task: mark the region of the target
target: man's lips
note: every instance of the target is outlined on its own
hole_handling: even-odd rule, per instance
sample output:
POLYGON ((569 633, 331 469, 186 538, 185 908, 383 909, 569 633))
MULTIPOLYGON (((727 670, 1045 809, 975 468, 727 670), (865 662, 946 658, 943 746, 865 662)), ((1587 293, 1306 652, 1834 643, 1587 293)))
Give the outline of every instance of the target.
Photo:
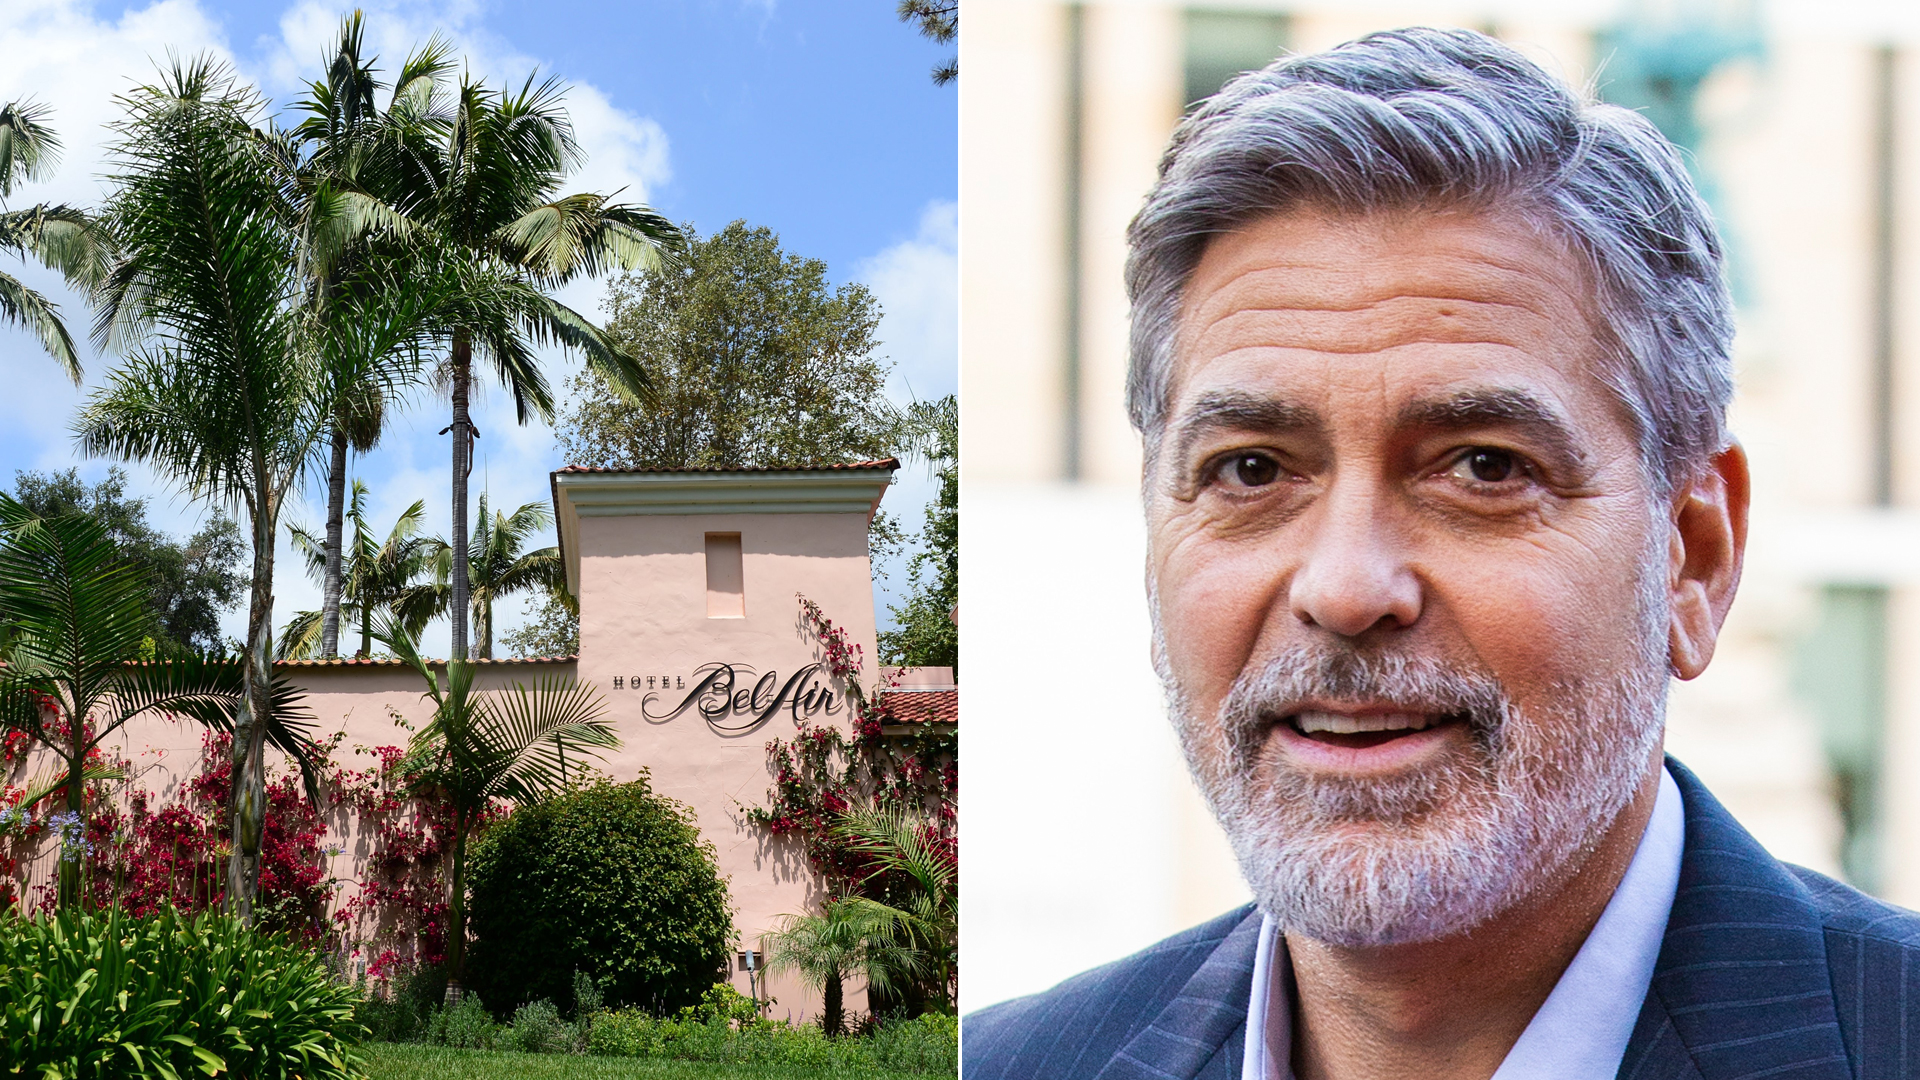
POLYGON ((1346 709, 1304 708, 1281 717, 1272 727, 1272 736, 1295 762, 1309 767, 1342 772, 1391 771, 1411 765, 1432 754, 1466 731, 1467 723, 1464 714, 1418 712, 1395 709, 1346 709))

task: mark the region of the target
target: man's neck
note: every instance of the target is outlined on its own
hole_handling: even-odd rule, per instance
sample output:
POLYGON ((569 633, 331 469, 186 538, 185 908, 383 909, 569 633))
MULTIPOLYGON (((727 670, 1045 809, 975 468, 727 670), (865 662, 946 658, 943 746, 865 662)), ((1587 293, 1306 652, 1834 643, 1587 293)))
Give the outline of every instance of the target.
POLYGON ((1292 1070, 1300 1080, 1486 1080, 1493 1075, 1592 931, 1627 870, 1654 809, 1661 772, 1658 757, 1637 793, 1572 876, 1462 936, 1415 944, 1348 949, 1289 934, 1287 944, 1294 978, 1292 1070))

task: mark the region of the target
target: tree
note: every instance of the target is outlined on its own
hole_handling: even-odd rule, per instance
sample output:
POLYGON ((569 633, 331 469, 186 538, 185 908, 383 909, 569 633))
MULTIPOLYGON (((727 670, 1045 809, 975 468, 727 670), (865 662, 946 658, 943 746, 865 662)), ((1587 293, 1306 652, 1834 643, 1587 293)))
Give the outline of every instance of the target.
POLYGON ((829 1036, 844 1033, 844 980, 851 975, 865 978, 870 994, 891 989, 898 974, 912 963, 912 957, 890 944, 887 935, 893 918, 870 905, 858 905, 843 897, 826 900, 819 915, 783 915, 780 928, 763 939, 770 972, 789 971, 799 975, 807 985, 823 990, 822 1027, 829 1036))
POLYGON ((948 666, 958 670, 959 635, 955 616, 958 600, 959 556, 958 521, 958 422, 956 397, 950 394, 933 402, 917 402, 899 415, 902 453, 922 458, 935 473, 939 486, 936 498, 926 506, 923 526, 917 538, 919 547, 909 560, 909 594, 903 604, 890 608, 898 628, 881 631, 877 642, 883 662, 894 664, 948 666))
POLYGON ((154 655, 159 658, 224 651, 227 645, 219 618, 239 601, 247 584, 238 571, 244 556, 244 543, 237 523, 217 510, 200 529, 184 541, 172 540, 147 522, 147 499, 126 497, 127 474, 117 466, 110 469, 105 479, 89 487, 80 480, 77 468, 50 474, 27 471, 16 472, 15 497, 28 511, 41 518, 83 513, 99 521, 120 554, 134 566, 149 590, 146 600, 154 655))
POLYGON ((471 834, 497 800, 510 800, 524 805, 566 788, 570 757, 577 776, 586 769, 590 752, 620 745, 611 725, 603 719, 604 703, 591 688, 568 679, 544 678, 531 689, 517 682, 509 690, 482 692, 474 689, 475 664, 455 657, 446 663, 445 685, 419 654, 413 637, 388 619, 375 637, 424 679, 434 709, 430 722, 415 735, 399 772, 415 777, 413 791, 437 799, 450 811, 453 848, 449 878, 448 1003, 460 998, 466 945, 466 853, 471 834))
POLYGON ((291 149, 286 139, 264 122, 265 101, 213 61, 202 59, 170 66, 157 81, 118 98, 124 112, 109 150, 111 192, 104 214, 120 250, 100 293, 95 337, 127 353, 127 360, 89 400, 76 423, 80 448, 88 455, 149 462, 203 501, 244 509, 252 555, 244 676, 246 697, 233 737, 233 837, 227 895, 232 912, 251 922, 266 801, 264 751, 272 718, 272 580, 279 519, 286 497, 299 489, 331 411, 311 323, 304 311, 291 149))
MULTIPOLYGON (((8 211, 0 201, 0 251, 38 259, 43 265, 60 272, 71 283, 88 287, 98 281, 106 258, 103 242, 92 220, 82 211, 62 205, 40 204, 20 211, 8 211)), ((61 142, 44 123, 46 107, 18 99, 0 106, 0 200, 10 196, 16 183, 46 176, 57 161, 61 142)), ((76 386, 80 384, 83 369, 69 331, 59 316, 57 305, 12 276, 0 271, 0 319, 26 327, 38 337, 44 349, 58 361, 76 386)))
POLYGON ((875 356, 880 309, 868 289, 855 283, 830 288, 825 262, 783 252, 773 231, 736 221, 703 240, 689 226, 690 248, 684 264, 671 272, 622 276, 609 288, 607 333, 624 351, 649 358, 657 403, 645 409, 605 392, 594 380, 577 377, 556 438, 570 463, 630 469, 727 468, 818 465, 889 456, 894 428, 883 388, 890 365, 875 356))
MULTIPOLYGON (((90 761, 99 744, 131 719, 148 714, 182 714, 220 730, 230 730, 244 699, 244 666, 237 660, 188 654, 158 663, 138 663, 150 624, 145 583, 138 567, 123 556, 102 523, 81 513, 41 518, 13 498, 0 494, 0 617, 8 628, 0 686, 0 726, 26 734, 55 753, 63 762, 59 786, 67 806, 59 875, 59 901, 64 909, 78 903, 85 840, 81 823, 87 779, 107 776, 90 761)), ((265 715, 265 737, 298 759, 312 786, 312 747, 288 686, 270 691, 273 707, 265 715)))
MULTIPOLYGON (((959 0, 900 0, 896 9, 900 21, 916 25, 921 35, 938 44, 950 44, 957 38, 959 0)), ((945 85, 958 78, 958 61, 956 57, 931 69, 931 79, 937 85, 945 85)))
POLYGON ((418 201, 409 197, 432 183, 421 162, 432 159, 434 91, 451 68, 450 49, 437 38, 408 58, 395 79, 386 111, 376 108, 376 96, 387 85, 377 79, 372 59, 362 59, 364 18, 357 10, 343 19, 339 41, 324 78, 309 84, 309 95, 294 107, 307 114, 292 135, 309 153, 299 172, 303 200, 302 261, 310 277, 310 306, 322 330, 325 375, 332 401, 318 653, 330 659, 338 655, 343 565, 343 520, 348 452, 371 452, 383 433, 389 397, 412 382, 421 367, 421 352, 440 330, 448 275, 437 259, 420 257, 402 207, 418 201), (391 296, 373 295, 397 286, 413 302, 395 305, 391 296))
POLYGON ((561 595, 550 592, 539 597, 528 621, 519 628, 502 634, 502 642, 515 657, 552 657, 577 655, 579 648, 579 620, 577 608, 569 605, 561 595))
MULTIPOLYGON (((383 541, 368 524, 365 505, 368 493, 365 484, 355 479, 345 517, 353 529, 352 540, 343 563, 341 611, 359 625, 360 645, 356 657, 371 656, 375 619, 394 617, 408 634, 417 637, 444 607, 444 584, 430 579, 446 548, 445 540, 419 533, 425 512, 423 501, 416 501, 400 514, 383 541)), ((294 660, 325 654, 321 636, 322 612, 295 611, 282 633, 277 655, 294 660)), ((309 576, 322 581, 329 568, 329 553, 323 540, 298 524, 290 529, 295 551, 305 559, 309 576)))
MULTIPOLYGON (((452 399, 452 537, 468 533, 467 485, 476 430, 468 413, 475 351, 512 394, 521 423, 532 413, 551 419, 552 394, 531 353, 532 346, 552 341, 581 351, 589 368, 617 395, 633 401, 649 401, 653 388, 645 367, 589 321, 544 293, 582 274, 593 276, 612 268, 666 270, 676 264, 685 244, 677 227, 650 209, 595 193, 555 194, 582 155, 561 102, 563 88, 552 78, 536 84, 531 75, 518 91, 494 91, 467 79, 461 83, 411 214, 433 246, 487 278, 517 317, 488 323, 476 313, 451 315, 450 347, 445 372, 452 399)), ((469 565, 467 548, 457 542, 451 551, 451 656, 463 660, 468 654, 469 565)))
POLYGON ((493 606, 496 601, 518 593, 538 590, 567 604, 565 568, 556 545, 522 552, 527 538, 552 525, 552 515, 541 502, 523 504, 511 514, 496 513, 489 517, 486 494, 481 494, 478 519, 468 548, 472 584, 471 603, 478 659, 492 659, 493 606))
POLYGON ((896 805, 857 807, 842 815, 836 828, 854 852, 871 860, 872 867, 861 884, 867 894, 851 896, 841 901, 859 912, 885 946, 914 959, 906 972, 926 975, 923 989, 929 991, 933 1005, 944 1011, 952 1011, 958 960, 957 849, 951 836, 942 835, 907 809, 896 805))

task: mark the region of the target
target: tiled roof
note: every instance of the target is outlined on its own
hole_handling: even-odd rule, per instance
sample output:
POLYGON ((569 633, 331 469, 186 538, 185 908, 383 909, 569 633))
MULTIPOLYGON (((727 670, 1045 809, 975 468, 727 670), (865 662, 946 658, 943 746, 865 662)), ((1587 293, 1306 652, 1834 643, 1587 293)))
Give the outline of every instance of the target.
POLYGON ((690 473, 757 473, 839 471, 898 469, 901 462, 896 458, 890 457, 885 459, 824 465, 791 465, 756 467, 708 467, 631 469, 574 465, 570 464, 556 471, 562 473, 602 473, 661 474, 690 473))
MULTIPOLYGON (((302 659, 273 661, 275 667, 316 668, 404 667, 404 662, 396 658, 340 658, 336 659, 302 659)), ((496 665, 516 665, 570 663, 577 661, 577 655, 522 658, 516 657, 477 659, 471 662, 479 666, 496 665)), ((447 661, 443 659, 428 659, 425 663, 435 666, 444 665, 447 661)))
POLYGON ((959 689, 934 690, 894 689, 886 692, 880 699, 880 704, 885 713, 883 722, 901 724, 925 724, 930 723, 957 724, 959 713, 959 689))

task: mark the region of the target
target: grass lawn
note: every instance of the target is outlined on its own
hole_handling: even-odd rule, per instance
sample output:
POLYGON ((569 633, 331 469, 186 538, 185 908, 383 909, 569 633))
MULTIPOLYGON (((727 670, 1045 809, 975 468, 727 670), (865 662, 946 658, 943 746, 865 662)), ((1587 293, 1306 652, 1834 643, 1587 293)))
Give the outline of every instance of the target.
MULTIPOLYGON (((709 1080, 723 1077, 744 1080, 823 1080, 831 1076, 847 1074, 757 1065, 743 1065, 571 1055, 551 1055, 465 1050, 418 1044, 370 1043, 359 1048, 371 1080, 587 1080, 709 1080)), ((878 1072, 861 1074, 865 1080, 929 1080, 928 1074, 878 1072)))

